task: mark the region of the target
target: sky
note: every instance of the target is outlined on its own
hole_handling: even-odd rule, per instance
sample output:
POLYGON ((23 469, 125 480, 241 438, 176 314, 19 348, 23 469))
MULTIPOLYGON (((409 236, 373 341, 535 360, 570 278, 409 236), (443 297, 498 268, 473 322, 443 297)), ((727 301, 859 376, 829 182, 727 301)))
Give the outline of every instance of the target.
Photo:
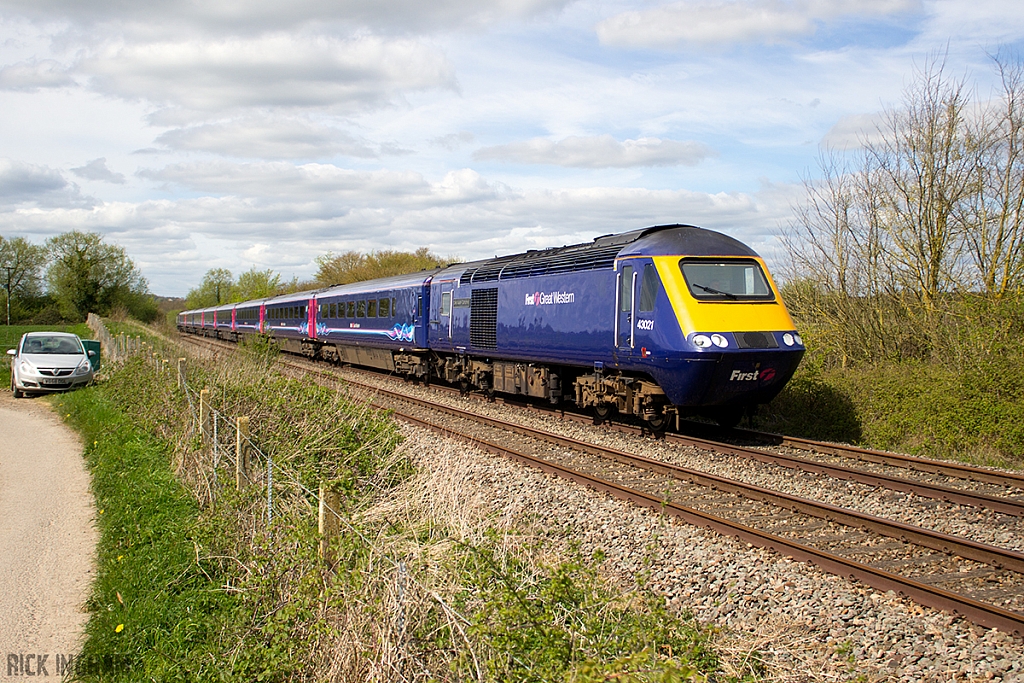
POLYGON ((0 235, 37 242, 73 229, 97 232, 127 250, 157 295, 184 296, 210 268, 226 268, 237 274, 254 267, 305 280, 316 274, 315 257, 330 252, 428 248, 441 255, 470 259, 587 241, 597 236, 666 223, 693 224, 727 233, 751 245, 779 269, 786 259, 778 239, 824 147, 854 147, 872 133, 880 112, 898 104, 916 69, 943 55, 948 73, 969 78, 979 99, 991 98, 997 86, 990 55, 1024 47, 1024 9, 1019 0, 496 0, 148 0, 0 0, 0 235))

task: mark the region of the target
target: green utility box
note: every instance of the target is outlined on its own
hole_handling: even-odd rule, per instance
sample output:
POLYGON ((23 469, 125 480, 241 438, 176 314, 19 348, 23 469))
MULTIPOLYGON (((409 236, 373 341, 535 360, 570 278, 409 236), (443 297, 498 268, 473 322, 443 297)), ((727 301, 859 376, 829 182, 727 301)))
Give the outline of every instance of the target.
POLYGON ((90 361, 91 366, 94 373, 99 371, 101 363, 101 343, 97 340, 93 340, 83 339, 82 342, 90 361))

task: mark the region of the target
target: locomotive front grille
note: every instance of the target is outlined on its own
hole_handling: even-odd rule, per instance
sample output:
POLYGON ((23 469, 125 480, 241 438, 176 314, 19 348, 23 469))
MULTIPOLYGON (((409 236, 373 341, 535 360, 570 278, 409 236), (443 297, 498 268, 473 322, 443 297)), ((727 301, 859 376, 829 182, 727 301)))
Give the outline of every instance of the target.
POLYGON ((475 289, 471 296, 470 341, 472 346, 479 349, 493 349, 497 348, 496 339, 498 288, 475 289))
POLYGON ((773 334, 762 332, 745 332, 734 334, 739 348, 746 349, 759 349, 778 348, 778 343, 773 334))

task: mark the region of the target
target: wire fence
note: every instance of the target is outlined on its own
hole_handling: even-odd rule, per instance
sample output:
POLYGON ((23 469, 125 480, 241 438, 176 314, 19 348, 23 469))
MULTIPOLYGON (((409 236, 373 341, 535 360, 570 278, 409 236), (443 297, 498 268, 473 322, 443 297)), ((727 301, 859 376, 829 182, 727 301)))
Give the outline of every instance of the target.
POLYGON ((176 344, 165 342, 161 344, 163 353, 140 335, 111 334, 100 317, 90 313, 87 323, 96 335, 108 363, 116 367, 132 357, 141 356, 158 373, 165 373, 169 383, 172 378, 187 400, 189 414, 187 439, 200 436, 209 453, 213 482, 210 488, 211 499, 219 485, 218 470, 223 470, 225 463, 234 469, 236 488, 241 489, 257 485, 266 491, 265 521, 269 528, 280 514, 274 511, 288 492, 300 492, 307 500, 314 501, 318 512, 321 556, 331 565, 332 534, 342 531, 357 537, 371 552, 389 565, 393 573, 392 586, 394 593, 390 649, 394 651, 388 672, 399 680, 406 680, 403 663, 407 661, 407 608, 415 591, 440 606, 453 632, 465 643, 479 681, 484 680, 477 656, 464 628, 471 622, 451 606, 442 596, 411 574, 404 560, 395 558, 341 513, 337 494, 332 494, 328 483, 322 483, 318 492, 303 484, 298 474, 284 462, 277 462, 252 439, 248 416, 228 416, 212 405, 209 389, 197 389, 189 382, 187 358, 175 347, 174 362, 163 355, 176 344), (224 444, 226 435, 233 443, 224 444))

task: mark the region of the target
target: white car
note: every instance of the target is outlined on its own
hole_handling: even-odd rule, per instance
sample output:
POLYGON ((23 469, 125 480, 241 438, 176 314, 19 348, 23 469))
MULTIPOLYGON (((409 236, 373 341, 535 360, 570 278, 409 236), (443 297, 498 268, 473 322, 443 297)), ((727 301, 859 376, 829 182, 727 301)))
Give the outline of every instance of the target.
POLYGON ((20 398, 29 393, 42 393, 67 390, 90 383, 94 377, 90 357, 95 356, 95 351, 86 351, 80 338, 76 334, 57 332, 30 332, 22 336, 17 348, 8 350, 7 354, 12 356, 11 365, 11 389, 15 398, 20 398))

